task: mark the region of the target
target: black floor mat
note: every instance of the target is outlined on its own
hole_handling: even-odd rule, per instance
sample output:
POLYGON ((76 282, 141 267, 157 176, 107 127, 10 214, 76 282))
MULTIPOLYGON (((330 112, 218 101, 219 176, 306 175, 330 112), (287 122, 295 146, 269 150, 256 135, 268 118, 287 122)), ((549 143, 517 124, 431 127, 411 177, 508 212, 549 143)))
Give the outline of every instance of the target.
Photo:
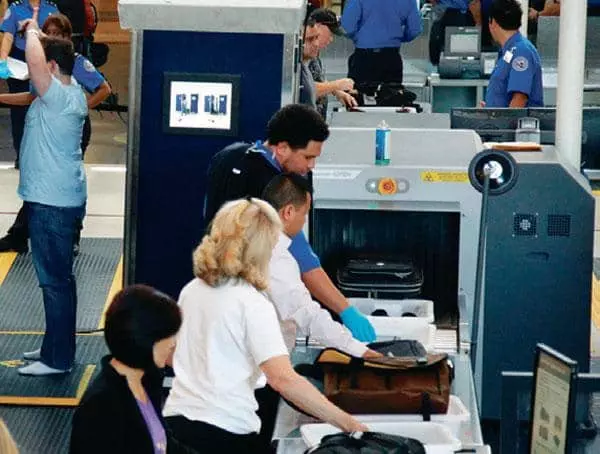
MULTIPOLYGON (((106 301, 122 251, 122 240, 107 238, 82 238, 81 243, 81 251, 75 262, 75 273, 78 293, 77 326, 78 331, 92 330, 97 329, 101 318, 106 301)), ((0 331, 44 331, 45 327, 42 293, 39 288, 30 254, 22 254, 17 257, 3 283, 0 287, 0 301, 2 305, 2 316, 0 320, 0 331)))
POLYGON ((40 346, 42 341, 42 335, 18 334, 0 334, 0 404, 17 405, 56 406, 76 406, 96 373, 96 366, 107 351, 103 336, 78 336, 77 343, 76 363, 71 373, 44 377, 19 376, 16 369, 28 363, 22 359, 23 352, 34 350, 40 346))

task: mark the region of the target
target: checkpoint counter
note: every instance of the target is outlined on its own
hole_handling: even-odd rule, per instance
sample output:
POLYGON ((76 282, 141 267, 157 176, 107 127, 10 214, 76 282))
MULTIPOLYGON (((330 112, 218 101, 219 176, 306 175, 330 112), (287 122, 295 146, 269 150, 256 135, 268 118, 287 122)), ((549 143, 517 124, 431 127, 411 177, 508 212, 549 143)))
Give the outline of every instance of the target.
MULTIPOLYGON (((452 421, 453 430, 460 441, 463 449, 468 449, 478 454, 486 454, 491 453, 490 447, 484 445, 481 430, 469 356, 464 354, 450 353, 449 356, 455 368, 455 378, 452 384, 451 395, 458 397, 470 415, 461 421, 452 421)), ((274 430, 273 439, 276 444, 278 454, 303 454, 309 447, 301 437, 300 426, 317 422, 315 419, 300 413, 290 407, 285 401, 281 400, 279 406, 274 430)), ((296 345, 291 355, 291 360, 294 365, 302 363, 312 363, 320 351, 320 347, 308 345, 303 341, 296 345)), ((448 348, 447 342, 443 342, 443 336, 439 342, 443 343, 442 348, 448 348)), ((383 416, 377 421, 385 423, 385 416, 383 416)))

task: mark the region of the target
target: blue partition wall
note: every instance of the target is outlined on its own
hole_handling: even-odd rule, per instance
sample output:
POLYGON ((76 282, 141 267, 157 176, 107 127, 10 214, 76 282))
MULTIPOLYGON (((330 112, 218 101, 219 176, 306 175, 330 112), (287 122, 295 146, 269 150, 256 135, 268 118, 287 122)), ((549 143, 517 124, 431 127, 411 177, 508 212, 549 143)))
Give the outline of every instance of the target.
POLYGON ((138 219, 131 219, 137 234, 128 237, 135 239, 133 263, 124 263, 135 282, 149 284, 175 297, 192 277, 192 251, 203 235, 203 205, 206 189, 206 171, 211 157, 225 146, 237 140, 252 141, 264 137, 266 125, 270 117, 281 105, 283 35, 223 33, 146 31, 143 35, 143 52, 141 90, 140 136, 138 176, 133 182, 137 184, 132 201, 138 219), (175 135, 163 133, 162 125, 163 105, 163 72, 220 73, 241 75, 239 127, 237 137, 175 135))

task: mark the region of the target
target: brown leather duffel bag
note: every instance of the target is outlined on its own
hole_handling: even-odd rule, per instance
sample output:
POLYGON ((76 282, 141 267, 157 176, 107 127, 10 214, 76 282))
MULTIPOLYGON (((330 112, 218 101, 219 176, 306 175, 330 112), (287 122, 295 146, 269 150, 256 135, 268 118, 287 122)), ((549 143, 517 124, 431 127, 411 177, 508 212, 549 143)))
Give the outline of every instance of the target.
POLYGON ((328 348, 323 350, 315 362, 322 367, 324 374, 324 393, 329 400, 346 411, 353 414, 422 414, 425 420, 429 420, 429 415, 446 413, 448 408, 452 371, 446 354, 426 354, 422 356, 384 357, 366 360, 356 358, 334 349, 328 348))

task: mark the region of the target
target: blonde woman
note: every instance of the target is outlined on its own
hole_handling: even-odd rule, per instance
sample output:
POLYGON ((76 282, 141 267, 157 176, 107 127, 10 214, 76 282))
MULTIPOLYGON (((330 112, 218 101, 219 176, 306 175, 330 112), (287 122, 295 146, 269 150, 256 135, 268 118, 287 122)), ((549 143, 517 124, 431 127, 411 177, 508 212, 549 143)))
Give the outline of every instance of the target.
POLYGON ((0 419, 0 454, 19 454, 18 448, 7 427, 2 419, 0 419))
POLYGON ((210 233, 205 236, 193 255, 195 279, 186 285, 179 298, 183 320, 174 357, 175 380, 163 412, 172 436, 181 443, 202 453, 264 453, 270 450, 259 442, 260 420, 256 413, 258 407, 254 394, 256 383, 263 373, 272 388, 304 410, 347 431, 363 431, 365 427, 348 414, 334 406, 307 381, 295 373, 291 365, 274 307, 263 293, 267 288, 268 267, 272 251, 281 231, 281 223, 277 212, 263 200, 248 198, 227 203, 219 211, 213 221, 210 233))

